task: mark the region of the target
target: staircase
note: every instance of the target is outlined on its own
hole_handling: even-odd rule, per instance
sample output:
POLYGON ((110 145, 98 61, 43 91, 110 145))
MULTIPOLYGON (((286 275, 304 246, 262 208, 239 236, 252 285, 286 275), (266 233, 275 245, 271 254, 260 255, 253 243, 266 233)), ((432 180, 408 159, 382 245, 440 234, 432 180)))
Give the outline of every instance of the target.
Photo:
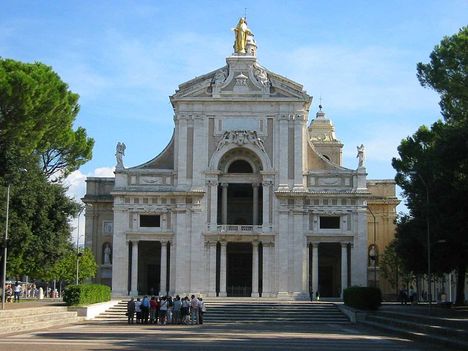
POLYGON ((406 310, 398 308, 385 308, 383 307, 376 312, 367 314, 366 319, 363 324, 412 339, 419 339, 423 341, 442 345, 452 349, 468 350, 468 319, 464 317, 438 315, 437 310, 430 316, 415 312, 421 312, 410 308, 406 310))
POLYGON ((67 307, 35 307, 31 308, 25 308, 10 310, 4 310, 0 311, 0 335, 38 329, 43 329, 56 326, 79 322, 83 320, 83 318, 78 317, 76 312, 69 312, 67 307))
POLYGON ((350 323, 345 315, 341 313, 333 303, 316 303, 301 301, 280 301, 273 299, 262 299, 251 301, 230 299, 225 301, 221 300, 210 300, 206 302, 207 312, 204 316, 205 323, 266 323, 303 324, 334 323, 350 323))
MULTIPOLYGON (((300 301, 281 301, 274 299, 237 299, 207 298, 205 301, 207 311, 204 316, 204 322, 210 324, 245 323, 276 323, 299 324, 338 323, 350 323, 345 315, 341 313, 333 303, 315 303, 300 301)), ((125 316, 127 300, 122 300, 116 305, 106 311, 94 319, 98 322, 115 323, 122 323, 127 321, 127 317, 125 316)))

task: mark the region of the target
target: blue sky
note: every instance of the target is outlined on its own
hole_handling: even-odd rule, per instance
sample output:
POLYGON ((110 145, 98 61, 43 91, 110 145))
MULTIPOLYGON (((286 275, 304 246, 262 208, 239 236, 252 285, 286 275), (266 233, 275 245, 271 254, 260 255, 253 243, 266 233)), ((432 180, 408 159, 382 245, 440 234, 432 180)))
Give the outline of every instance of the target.
POLYGON ((307 92, 314 97, 309 120, 315 116, 320 95, 327 116, 333 120, 338 138, 344 143, 344 167, 357 167, 356 145, 366 145, 368 178, 393 178, 394 174, 390 162, 401 139, 411 134, 422 124, 429 124, 440 117, 437 94, 420 86, 416 78, 416 62, 428 62, 430 53, 443 36, 456 33, 460 27, 468 24, 468 1, 331 1, 180 1, 90 1, 14 1, 0 0, 0 56, 27 62, 39 61, 50 65, 80 98, 81 110, 75 124, 85 127, 89 135, 95 139, 94 158, 70 177, 70 192, 78 197, 83 194, 85 177, 89 175, 110 175, 115 162, 115 145, 119 140, 127 144, 125 166, 134 166, 151 159, 163 149, 171 137, 173 126, 173 112, 168 98, 180 83, 223 66, 226 58, 232 53, 233 35, 231 31, 246 8, 249 26, 256 36, 259 62, 267 68, 302 84, 307 92))

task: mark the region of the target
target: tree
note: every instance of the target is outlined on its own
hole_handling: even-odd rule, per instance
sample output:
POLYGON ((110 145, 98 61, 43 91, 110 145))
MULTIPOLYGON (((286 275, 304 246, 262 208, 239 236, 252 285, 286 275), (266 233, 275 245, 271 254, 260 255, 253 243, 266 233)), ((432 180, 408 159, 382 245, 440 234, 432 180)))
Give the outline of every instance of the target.
POLYGON ((403 140, 398 148, 399 158, 392 159, 392 164, 396 171, 396 182, 402 189, 410 214, 398 222, 396 251, 403 259, 404 264, 416 273, 424 272, 424 263, 428 261, 427 252, 427 226, 431 227, 429 233, 432 269, 436 273, 448 272, 455 269, 457 273, 457 304, 463 304, 466 267, 468 263, 468 201, 468 142, 468 83, 467 79, 468 55, 468 27, 463 27, 458 34, 444 38, 431 54, 431 62, 427 64, 418 63, 418 78, 423 86, 431 87, 441 94, 440 107, 445 121, 438 120, 429 128, 422 125, 414 135, 403 140))
POLYGON ((78 258, 76 249, 70 246, 65 255, 61 259, 56 262, 50 271, 49 279, 53 279, 63 281, 70 283, 74 283, 76 279, 77 258, 79 261, 79 282, 82 282, 86 279, 95 277, 97 269, 97 265, 94 257, 91 251, 87 248, 80 252, 81 256, 78 258))
POLYGON ((464 27, 459 30, 458 34, 448 37, 444 37, 440 44, 436 46, 430 56, 430 64, 417 63, 417 76, 422 86, 426 87, 430 87, 439 93, 441 97, 440 105, 442 114, 447 122, 466 121, 468 117, 468 27, 464 27))
MULTIPOLYGON (((48 182, 45 176, 37 165, 31 162, 27 166, 27 172, 17 174, 12 183, 11 189, 9 219, 8 264, 8 274, 15 276, 27 275, 37 278, 43 278, 54 262, 64 255, 69 245, 71 229, 69 219, 77 214, 78 204, 66 196, 66 190, 61 184, 48 182)), ((3 217, 5 213, 6 192, 3 186, 0 191, 0 212, 3 217)), ((5 221, 0 219, 0 230, 4 231, 4 225, 5 221)))
POLYGON ((0 58, 0 231, 5 231, 5 219, 6 185, 11 184, 9 237, 8 246, 8 275, 13 276, 29 275, 35 278, 44 278, 51 268, 67 251, 71 235, 69 219, 78 213, 78 204, 66 196, 66 190, 61 182, 64 177, 91 158, 94 141, 86 135, 86 130, 80 127, 73 129, 73 123, 79 110, 78 98, 51 68, 41 63, 23 63, 13 60, 0 58), (20 169, 28 169, 22 173, 20 169))
POLYGON ((20 156, 34 154, 42 168, 43 173, 49 178, 63 178, 86 162, 91 159, 94 140, 87 137, 85 129, 80 127, 73 131, 73 123, 79 111, 78 95, 69 91, 68 87, 50 67, 40 63, 23 63, 9 59, 0 59, 0 162, 0 177, 7 173, 10 159, 20 156))
POLYGON ((397 254, 396 247, 397 241, 393 240, 385 249, 380 262, 380 265, 382 272, 383 277, 389 282, 392 287, 396 289, 396 295, 398 295, 399 283, 401 281, 408 282, 412 280, 413 275, 407 271, 403 263, 401 255, 397 254))

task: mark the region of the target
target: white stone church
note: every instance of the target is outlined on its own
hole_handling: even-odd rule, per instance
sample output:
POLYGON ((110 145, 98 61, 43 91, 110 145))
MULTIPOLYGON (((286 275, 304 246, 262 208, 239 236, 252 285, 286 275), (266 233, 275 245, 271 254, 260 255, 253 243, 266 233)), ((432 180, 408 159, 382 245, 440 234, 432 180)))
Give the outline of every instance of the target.
POLYGON ((309 111, 312 101, 301 85, 267 69, 257 62, 256 43, 249 34, 244 45, 227 58, 225 66, 182 84, 170 99, 173 106, 175 126, 172 138, 164 150, 144 164, 128 168, 123 165, 124 144, 118 144, 115 178, 87 178, 87 195, 82 199, 87 204, 85 243, 94 253, 99 264, 96 281, 110 285, 114 296, 145 294, 199 294, 205 296, 240 296, 288 298, 301 299, 318 292, 321 296, 340 297, 343 289, 352 285, 367 286, 372 279, 377 280, 377 254, 392 237, 396 204, 395 187, 393 180, 367 180, 363 147, 359 147, 355 170, 342 167, 342 144, 336 137, 333 124, 320 109, 309 123, 309 111), (378 222, 369 215, 369 207, 377 214, 378 222), (375 224, 381 232, 376 240, 375 224))

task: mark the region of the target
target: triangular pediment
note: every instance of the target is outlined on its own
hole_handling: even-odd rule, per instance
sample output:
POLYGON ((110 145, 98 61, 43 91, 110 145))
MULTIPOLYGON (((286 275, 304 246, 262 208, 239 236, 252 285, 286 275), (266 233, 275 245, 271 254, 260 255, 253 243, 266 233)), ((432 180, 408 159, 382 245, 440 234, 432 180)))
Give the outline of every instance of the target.
POLYGON ((266 69, 257 62, 256 57, 243 56, 239 57, 235 56, 227 57, 227 65, 204 75, 198 77, 179 85, 179 88, 173 96, 171 96, 171 100, 198 98, 212 98, 216 99, 231 98, 237 99, 254 97, 257 98, 279 98, 296 99, 310 101, 311 97, 303 90, 303 86, 285 77, 266 69))

